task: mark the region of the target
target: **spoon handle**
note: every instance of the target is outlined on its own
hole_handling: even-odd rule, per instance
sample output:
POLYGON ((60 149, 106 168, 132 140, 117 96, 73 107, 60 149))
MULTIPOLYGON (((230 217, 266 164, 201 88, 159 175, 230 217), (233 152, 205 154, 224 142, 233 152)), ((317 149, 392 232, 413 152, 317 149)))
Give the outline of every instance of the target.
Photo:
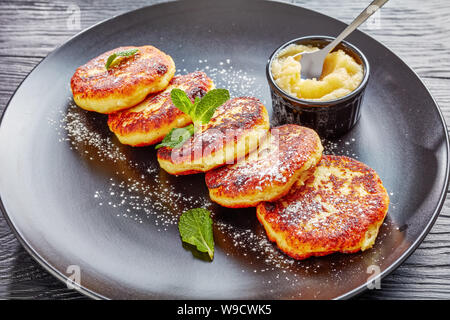
POLYGON ((352 32, 357 28, 389 0, 375 0, 357 16, 350 25, 349 25, 329 44, 322 50, 328 53, 335 47, 345 38, 352 32))

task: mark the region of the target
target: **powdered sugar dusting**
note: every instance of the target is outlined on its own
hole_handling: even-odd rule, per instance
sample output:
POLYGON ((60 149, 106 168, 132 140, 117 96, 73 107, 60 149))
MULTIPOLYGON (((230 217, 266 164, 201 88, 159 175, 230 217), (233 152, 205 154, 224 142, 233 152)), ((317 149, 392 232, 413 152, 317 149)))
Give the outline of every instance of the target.
POLYGON ((324 154, 337 155, 350 157, 355 159, 359 159, 357 153, 353 151, 353 147, 356 142, 356 138, 351 138, 346 140, 344 139, 340 139, 332 140, 322 139, 322 144, 324 148, 324 154))
POLYGON ((140 223, 151 218, 158 227, 158 231, 166 231, 168 225, 177 224, 179 214, 193 207, 207 207, 211 204, 207 196, 198 199, 175 190, 174 186, 161 179, 161 170, 156 160, 142 162, 134 160, 130 154, 130 148, 120 144, 107 129, 105 116, 82 110, 72 103, 68 107, 67 112, 62 115, 59 124, 52 120, 51 124, 58 128, 59 141, 68 143, 70 149, 76 151, 84 158, 96 163, 104 163, 105 168, 116 168, 107 179, 108 188, 103 190, 96 190, 91 198, 100 206, 109 206, 117 216, 130 219, 140 223))
MULTIPOLYGON (((216 88, 224 88, 228 89, 232 97, 249 96, 257 97, 261 99, 264 95, 263 93, 265 88, 257 82, 257 78, 251 75, 251 70, 247 71, 234 67, 231 59, 225 59, 217 64, 210 64, 207 59, 198 59, 198 66, 196 70, 178 69, 178 73, 185 74, 194 71, 203 71, 214 81, 216 88)), ((267 105, 268 101, 262 99, 262 104, 267 105)))

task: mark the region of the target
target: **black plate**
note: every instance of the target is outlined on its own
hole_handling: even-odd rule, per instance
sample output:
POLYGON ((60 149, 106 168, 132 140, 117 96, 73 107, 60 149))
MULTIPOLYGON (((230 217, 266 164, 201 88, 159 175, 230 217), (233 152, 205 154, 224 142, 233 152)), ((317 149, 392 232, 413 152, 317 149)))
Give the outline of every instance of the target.
POLYGON ((69 266, 78 265, 81 271, 81 292, 97 298, 326 298, 349 297, 365 289, 368 278, 379 266, 382 276, 392 271, 416 248, 430 229, 443 203, 448 181, 448 139, 444 121, 432 97, 417 76, 396 56, 381 44, 361 32, 355 32, 347 39, 366 54, 372 67, 371 77, 366 93, 361 120, 349 134, 334 142, 324 141, 327 151, 356 157, 378 171, 391 197, 390 210, 374 248, 363 253, 347 255, 339 254, 300 261, 289 259, 268 242, 253 209, 229 210, 210 203, 202 175, 179 177, 170 176, 158 168, 153 147, 133 149, 120 145, 107 128, 104 116, 86 112, 71 106, 69 81, 76 67, 107 50, 118 46, 153 44, 173 56, 180 73, 203 69, 215 79, 218 87, 228 87, 233 95, 252 95, 264 100, 270 110, 270 97, 264 68, 270 53, 282 43, 290 39, 311 34, 334 35, 345 27, 343 23, 312 11, 281 3, 232 0, 228 1, 188 1, 151 6, 119 16, 90 28, 70 40, 43 60, 25 80, 12 98, 2 120, 0 131, 0 192, 4 214, 24 246, 44 266, 63 281, 71 272, 69 266), (214 211, 216 251, 214 262, 209 262, 181 243, 176 226, 178 215, 186 209, 205 205, 214 211))

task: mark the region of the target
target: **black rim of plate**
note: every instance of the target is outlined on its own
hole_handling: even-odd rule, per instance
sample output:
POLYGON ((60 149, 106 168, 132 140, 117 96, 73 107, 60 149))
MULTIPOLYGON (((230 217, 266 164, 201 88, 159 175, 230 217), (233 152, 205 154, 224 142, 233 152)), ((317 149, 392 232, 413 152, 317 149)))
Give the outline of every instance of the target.
MULTIPOLYGON (((418 247, 432 228, 444 204, 449 183, 450 172, 449 153, 450 149, 449 136, 446 123, 442 113, 436 101, 422 80, 415 71, 408 66, 399 56, 383 44, 364 32, 360 31, 383 47, 396 57, 411 71, 424 87, 429 95, 432 99, 441 121, 445 134, 447 157, 447 161, 445 173, 445 180, 438 203, 430 219, 420 235, 400 257, 393 263, 374 279, 382 279, 400 266, 418 247)), ((28 253, 46 270, 65 284, 70 279, 58 270, 44 259, 40 255, 27 241, 10 218, 4 207, 1 194, 0 195, 0 210, 15 236, 28 253)), ((103 20, 79 32, 57 47, 37 64, 20 83, 8 101, 0 119, 0 125, 2 124, 4 116, 13 98, 22 84, 37 67, 45 60, 50 58, 62 47, 81 35, 108 21, 114 20, 115 18, 135 13, 152 7, 170 5, 178 1, 169 1, 161 3, 147 6, 126 12, 103 20)), ((73 287, 75 290, 93 299, 103 299, 107 300, 108 298, 81 285, 73 287)), ((351 298, 365 291, 367 288, 366 284, 363 284, 342 295, 335 298, 336 300, 347 299, 351 298)), ((277 3, 289 6, 298 7, 335 21, 343 23, 339 20, 316 11, 292 4, 286 3, 277 3)), ((264 2, 273 2, 269 0, 257 0, 264 2)))

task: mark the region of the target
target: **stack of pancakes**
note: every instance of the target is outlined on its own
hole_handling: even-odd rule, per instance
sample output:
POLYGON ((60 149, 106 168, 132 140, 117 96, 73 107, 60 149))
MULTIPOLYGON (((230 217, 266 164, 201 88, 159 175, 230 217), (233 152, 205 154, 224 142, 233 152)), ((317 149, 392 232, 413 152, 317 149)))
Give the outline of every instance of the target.
MULTIPOLYGON (((389 198, 376 172, 360 162, 346 157, 322 155, 323 148, 319 137, 314 130, 292 124, 270 128, 267 110, 258 99, 251 97, 240 97, 229 100, 217 109, 209 122, 196 128, 196 133, 179 148, 161 147, 157 153, 158 161, 163 169, 172 174, 181 175, 206 172, 205 179, 212 200, 223 206, 232 208, 255 207, 258 219, 264 227, 270 240, 276 242, 281 250, 296 259, 325 255, 335 252, 354 252, 370 248, 374 242, 388 209, 389 198)), ((190 117, 179 110, 172 104, 170 93, 173 88, 182 89, 192 101, 203 96, 215 86, 203 71, 174 77, 175 65, 170 56, 151 46, 137 47, 121 47, 103 54, 77 69, 71 81, 71 87, 76 104, 87 110, 108 114, 108 126, 121 143, 133 146, 145 146, 159 143, 174 128, 181 128, 191 123, 190 117), (110 69, 105 69, 105 62, 113 52, 138 48, 136 55, 122 58, 110 69)))

